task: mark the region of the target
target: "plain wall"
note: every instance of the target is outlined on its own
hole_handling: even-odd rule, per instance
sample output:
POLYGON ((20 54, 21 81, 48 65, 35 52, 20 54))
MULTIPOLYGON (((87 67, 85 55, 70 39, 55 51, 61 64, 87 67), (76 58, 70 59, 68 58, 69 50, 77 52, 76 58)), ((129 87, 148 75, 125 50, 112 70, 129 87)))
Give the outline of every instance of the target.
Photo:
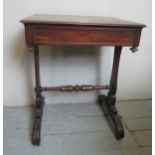
MULTIPOLYGON (((30 53, 25 50, 24 26, 18 21, 21 19, 36 13, 49 14, 77 15, 88 16, 101 16, 115 17, 142 23, 147 25, 147 28, 143 29, 142 35, 138 52, 134 54, 127 48, 123 48, 119 70, 117 98, 118 100, 141 99, 151 98, 151 51, 151 0, 74 0, 21 0, 13 0, 15 1, 5 0, 4 3, 4 106, 12 106, 29 105, 34 103, 35 95, 33 90, 35 86, 34 75, 34 70, 33 53, 30 53)), ((113 56, 113 47, 107 47, 98 48, 92 47, 59 47, 41 46, 40 49, 41 60, 42 86, 52 86, 72 84, 108 84, 110 76, 111 67, 113 56)), ((49 93, 44 93, 46 97, 46 104, 67 103, 92 102, 96 101, 97 93, 92 92, 78 93, 71 93, 47 92, 49 93)))

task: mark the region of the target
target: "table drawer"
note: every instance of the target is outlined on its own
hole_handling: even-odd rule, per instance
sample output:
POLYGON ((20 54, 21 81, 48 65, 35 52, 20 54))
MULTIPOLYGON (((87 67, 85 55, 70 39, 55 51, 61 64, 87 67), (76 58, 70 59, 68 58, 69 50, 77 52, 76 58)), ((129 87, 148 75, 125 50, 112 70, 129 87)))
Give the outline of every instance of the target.
POLYGON ((39 27, 37 27, 31 28, 31 44, 33 41, 33 44, 41 44, 60 45, 101 45, 112 46, 117 45, 128 46, 132 46, 134 42, 135 39, 134 38, 135 30, 133 29, 132 28, 129 32, 129 29, 111 28, 79 28, 79 29, 75 27, 76 28, 54 27, 49 27, 49 26, 45 28, 39 27))

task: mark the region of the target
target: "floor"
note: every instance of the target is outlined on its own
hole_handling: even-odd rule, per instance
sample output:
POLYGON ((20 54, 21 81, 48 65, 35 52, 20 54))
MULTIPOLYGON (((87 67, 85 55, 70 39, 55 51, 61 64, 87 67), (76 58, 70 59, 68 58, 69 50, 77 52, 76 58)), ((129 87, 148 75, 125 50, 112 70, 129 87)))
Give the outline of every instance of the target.
POLYGON ((151 155, 152 145, 151 135, 152 135, 151 129, 152 127, 152 113, 151 100, 143 100, 139 101, 126 101, 118 102, 117 105, 118 110, 122 118, 123 123, 125 127, 125 137, 122 141, 117 141, 114 137, 104 116, 100 107, 96 104, 91 103, 77 104, 46 105, 44 109, 42 128, 41 143, 40 147, 35 146, 31 145, 30 140, 33 113, 32 112, 32 107, 26 107, 4 108, 4 155, 132 155, 151 155))

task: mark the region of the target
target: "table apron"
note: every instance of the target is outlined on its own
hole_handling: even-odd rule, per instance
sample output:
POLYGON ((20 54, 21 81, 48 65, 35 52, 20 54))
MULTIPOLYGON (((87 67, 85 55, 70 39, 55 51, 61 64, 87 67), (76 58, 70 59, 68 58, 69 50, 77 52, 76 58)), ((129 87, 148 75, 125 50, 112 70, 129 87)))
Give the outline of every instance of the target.
POLYGON ((138 46, 139 44, 140 37, 141 33, 141 29, 137 29, 117 28, 92 28, 88 29, 82 28, 67 28, 63 27, 59 28, 55 27, 43 27, 27 26, 26 29, 26 39, 27 45, 37 45, 41 44, 50 45, 87 45, 94 46, 92 45, 115 46, 138 46))

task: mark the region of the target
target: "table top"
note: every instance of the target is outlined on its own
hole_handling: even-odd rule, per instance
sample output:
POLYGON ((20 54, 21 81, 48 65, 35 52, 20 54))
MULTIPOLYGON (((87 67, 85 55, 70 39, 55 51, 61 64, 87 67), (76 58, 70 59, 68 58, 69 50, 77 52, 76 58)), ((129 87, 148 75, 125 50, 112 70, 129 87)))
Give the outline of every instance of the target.
POLYGON ((93 26, 91 25, 98 26, 104 26, 121 27, 145 27, 146 25, 140 23, 124 20, 116 18, 108 17, 104 17, 82 16, 64 15, 56 15, 40 14, 36 14, 29 17, 23 19, 19 22, 26 24, 54 24, 71 25, 82 25, 93 26))

